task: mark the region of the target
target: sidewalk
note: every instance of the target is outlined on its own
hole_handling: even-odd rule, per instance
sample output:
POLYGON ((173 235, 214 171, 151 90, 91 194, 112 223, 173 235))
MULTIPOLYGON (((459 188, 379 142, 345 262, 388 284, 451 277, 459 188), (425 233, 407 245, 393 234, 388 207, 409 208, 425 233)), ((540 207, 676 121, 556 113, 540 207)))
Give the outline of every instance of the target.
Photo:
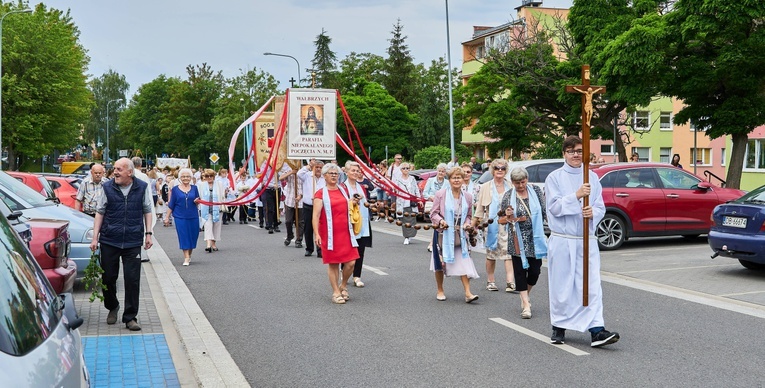
MULTIPOLYGON (((74 293, 75 304, 78 312, 85 322, 79 329, 83 338, 84 354, 93 387, 245 387, 249 385, 203 313, 161 246, 156 243, 147 253, 151 260, 142 264, 140 302, 138 317, 142 330, 137 332, 129 331, 119 318, 117 324, 107 326, 106 317, 108 312, 97 298, 92 304, 88 299, 91 293, 85 290, 81 284, 76 285, 74 293)), ((124 301, 123 277, 121 273, 117 285, 118 297, 122 305, 124 301)))

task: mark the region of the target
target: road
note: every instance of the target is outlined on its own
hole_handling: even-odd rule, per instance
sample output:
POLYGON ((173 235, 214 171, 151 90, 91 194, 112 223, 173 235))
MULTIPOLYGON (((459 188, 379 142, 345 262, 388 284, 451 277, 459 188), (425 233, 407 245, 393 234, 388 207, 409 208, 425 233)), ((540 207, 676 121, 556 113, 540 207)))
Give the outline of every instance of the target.
MULTIPOLYGON (((734 260, 723 258, 711 259, 704 237, 690 241, 680 238, 634 239, 617 251, 603 253, 604 314, 607 328, 622 334, 622 340, 607 348, 591 349, 589 334, 568 331, 566 346, 551 346, 546 268, 532 294, 533 319, 521 320, 518 294, 485 291, 484 254, 472 254, 482 278, 471 282, 480 299, 475 304, 465 304, 458 279, 446 279, 447 302, 436 302, 434 278, 429 269, 424 230, 406 247, 394 225, 375 223, 374 247, 368 250, 363 278, 367 286, 362 289, 350 287, 351 299, 346 305, 333 305, 325 267, 316 256, 304 257, 303 250, 282 245, 284 234, 270 235, 249 225, 224 225, 220 251, 209 254, 198 248, 194 253, 191 266, 184 267, 173 228, 155 228, 155 234, 251 386, 366 386, 373 387, 410 386, 585 386, 589 387, 638 386, 762 386, 761 363, 765 352, 759 342, 765 316, 765 274, 744 269, 734 260)), ((504 275, 497 270, 498 282, 504 281, 504 275)))

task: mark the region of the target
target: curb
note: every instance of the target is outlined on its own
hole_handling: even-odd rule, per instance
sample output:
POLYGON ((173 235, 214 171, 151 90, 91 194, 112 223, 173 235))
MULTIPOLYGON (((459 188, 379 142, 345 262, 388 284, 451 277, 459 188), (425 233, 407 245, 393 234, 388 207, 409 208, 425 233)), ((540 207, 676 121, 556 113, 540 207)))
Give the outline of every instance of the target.
POLYGON ((147 251, 161 291, 163 301, 169 312, 172 319, 175 331, 174 336, 182 344, 197 383, 201 387, 223 387, 234 386, 239 387, 250 386, 239 368, 234 361, 170 260, 166 253, 155 239, 153 247, 147 251))

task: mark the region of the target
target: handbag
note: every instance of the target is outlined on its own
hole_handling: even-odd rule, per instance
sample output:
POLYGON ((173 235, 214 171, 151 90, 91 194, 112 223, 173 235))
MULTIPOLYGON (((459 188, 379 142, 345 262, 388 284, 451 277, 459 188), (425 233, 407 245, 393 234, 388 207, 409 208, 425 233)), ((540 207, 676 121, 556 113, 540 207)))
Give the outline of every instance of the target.
POLYGON ((362 227, 362 218, 359 206, 356 202, 350 201, 349 204, 349 210, 350 218, 353 229, 354 234, 357 235, 361 233, 362 227))

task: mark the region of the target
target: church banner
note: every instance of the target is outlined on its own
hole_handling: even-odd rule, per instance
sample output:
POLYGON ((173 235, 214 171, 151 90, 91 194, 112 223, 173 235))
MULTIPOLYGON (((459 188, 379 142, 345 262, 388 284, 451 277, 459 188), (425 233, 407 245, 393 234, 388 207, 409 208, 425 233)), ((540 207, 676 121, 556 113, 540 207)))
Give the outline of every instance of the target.
POLYGON ((325 160, 336 159, 336 143, 335 139, 336 127, 336 91, 327 89, 290 89, 288 105, 288 158, 295 159, 304 159, 315 158, 325 160))

